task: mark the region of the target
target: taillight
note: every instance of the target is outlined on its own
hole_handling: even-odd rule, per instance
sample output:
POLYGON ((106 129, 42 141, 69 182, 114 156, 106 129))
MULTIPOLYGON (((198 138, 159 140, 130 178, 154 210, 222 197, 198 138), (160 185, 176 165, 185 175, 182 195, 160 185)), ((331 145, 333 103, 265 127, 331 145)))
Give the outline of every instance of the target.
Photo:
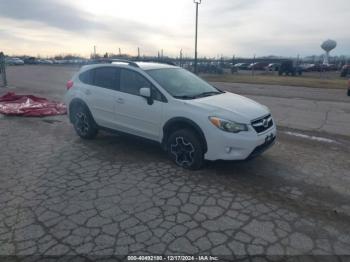
POLYGON ((69 80, 66 84, 66 86, 67 90, 68 90, 73 87, 74 82, 71 80, 69 80))

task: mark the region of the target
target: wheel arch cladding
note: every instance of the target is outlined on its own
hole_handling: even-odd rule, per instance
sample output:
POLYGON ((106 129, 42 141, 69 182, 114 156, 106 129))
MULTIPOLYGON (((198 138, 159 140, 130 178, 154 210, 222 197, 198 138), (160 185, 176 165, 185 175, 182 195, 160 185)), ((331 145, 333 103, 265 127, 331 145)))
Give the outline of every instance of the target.
POLYGON ((172 132, 183 129, 189 129, 193 131, 198 135, 203 146, 204 153, 208 152, 207 151, 207 144, 205 136, 201 128, 193 121, 187 118, 181 117, 176 117, 167 121, 165 125, 163 127, 163 137, 162 144, 165 150, 166 148, 167 140, 172 132))

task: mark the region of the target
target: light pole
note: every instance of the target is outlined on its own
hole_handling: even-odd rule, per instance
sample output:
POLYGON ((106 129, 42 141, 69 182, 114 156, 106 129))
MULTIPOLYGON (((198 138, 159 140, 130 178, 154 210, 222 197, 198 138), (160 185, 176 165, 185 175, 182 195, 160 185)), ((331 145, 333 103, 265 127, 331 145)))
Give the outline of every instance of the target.
POLYGON ((196 15, 195 32, 195 56, 194 67, 194 71, 197 75, 197 44, 198 28, 198 5, 201 4, 201 0, 194 0, 194 2, 196 5, 196 15))

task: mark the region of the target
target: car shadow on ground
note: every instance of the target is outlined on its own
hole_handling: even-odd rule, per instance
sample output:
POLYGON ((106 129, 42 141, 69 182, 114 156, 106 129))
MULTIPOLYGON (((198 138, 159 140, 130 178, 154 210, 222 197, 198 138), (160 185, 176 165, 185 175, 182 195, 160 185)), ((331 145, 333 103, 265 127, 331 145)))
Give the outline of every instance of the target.
POLYGON ((79 143, 83 143, 93 151, 97 152, 99 158, 111 161, 122 161, 126 163, 142 164, 146 165, 149 163, 158 163, 169 167, 176 170, 176 175, 181 175, 195 177, 202 179, 206 178, 216 181, 221 181, 225 184, 245 182, 251 185, 249 186, 264 185, 270 188, 273 186, 280 187, 288 183, 281 177, 286 176, 291 176, 297 170, 288 170, 288 165, 282 165, 274 160, 270 155, 263 155, 250 160, 240 161, 207 161, 201 170, 193 171, 187 170, 177 166, 170 160, 167 154, 158 143, 140 138, 122 134, 114 134, 101 132, 95 140, 82 140, 78 138, 79 143))
POLYGON ((176 177, 182 177, 186 180, 188 179, 199 185, 206 185, 210 184, 226 188, 227 191, 237 190, 258 198, 267 198, 268 200, 281 201, 288 205, 307 206, 311 209, 318 205, 317 209, 327 213, 335 211, 331 207, 333 202, 348 204, 347 200, 335 193, 329 190, 305 183, 300 177, 305 176, 298 168, 292 166, 287 163, 276 160, 273 154, 266 152, 262 155, 250 160, 240 161, 206 161, 205 165, 201 170, 195 171, 190 171, 176 166, 168 157, 166 152, 162 149, 160 145, 154 142, 140 138, 122 134, 114 134, 101 132, 95 140, 82 140, 77 137, 76 143, 82 143, 88 147, 90 151, 94 151, 99 158, 109 161, 121 161, 126 164, 135 164, 143 166, 147 169, 147 165, 151 163, 158 164, 160 169, 165 166, 173 170, 176 177), (319 206, 323 202, 326 206, 321 208, 319 206), (324 191, 320 197, 320 189, 324 191), (299 175, 299 179, 294 178, 299 175), (306 205, 307 202, 310 206, 306 205))
POLYGON ((95 139, 91 140, 83 140, 77 137, 78 141, 80 141, 94 150, 96 150, 102 155, 100 156, 109 160, 113 160, 117 158, 128 162, 151 161, 153 162, 162 161, 162 162, 167 160, 167 154, 163 151, 161 147, 158 143, 148 140, 130 135, 110 133, 102 131, 98 135, 95 139))
POLYGON ((197 171, 188 171, 176 166, 169 158, 167 154, 157 142, 153 142, 145 139, 125 134, 115 134, 102 131, 95 140, 82 140, 84 144, 94 147, 94 149, 102 150, 100 153, 107 157, 114 156, 119 156, 126 160, 136 161, 134 162, 148 160, 154 162, 164 162, 169 163, 174 167, 187 172, 197 173, 204 172, 213 172, 217 175, 233 175, 237 177, 243 176, 246 177, 270 173, 277 170, 286 170, 286 166, 276 167, 276 163, 269 157, 263 155, 250 160, 234 161, 205 161, 205 164, 201 170, 197 171))
POLYGON ((75 142, 82 143, 91 148, 91 150, 98 152, 99 156, 107 160, 119 159, 137 163, 141 161, 159 162, 168 164, 180 171, 193 174, 202 175, 209 175, 217 177, 233 177, 247 180, 266 179, 270 180, 276 177, 289 177, 297 172, 295 169, 290 169, 290 166, 276 161, 267 153, 249 160, 235 161, 206 161, 202 169, 197 171, 190 171, 176 166, 169 158, 167 154, 157 142, 153 142, 145 139, 124 134, 117 134, 105 132, 100 132, 98 136, 92 140, 83 140, 77 137, 75 142))

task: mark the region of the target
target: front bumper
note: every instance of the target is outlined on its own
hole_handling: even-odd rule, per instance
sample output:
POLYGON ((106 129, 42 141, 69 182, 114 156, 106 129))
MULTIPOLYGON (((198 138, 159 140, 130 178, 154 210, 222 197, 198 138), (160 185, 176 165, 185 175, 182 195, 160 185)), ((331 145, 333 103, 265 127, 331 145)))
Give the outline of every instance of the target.
POLYGON ((270 139, 266 141, 261 145, 257 146, 253 151, 248 157, 247 159, 252 159, 260 155, 270 148, 272 146, 273 146, 276 140, 276 136, 272 136, 271 139, 270 139))
POLYGON ((261 134, 257 134, 252 128, 247 132, 241 132, 237 134, 229 133, 221 131, 216 129, 212 129, 206 136, 207 143, 208 149, 205 155, 205 160, 244 160, 253 158, 261 154, 271 147, 275 143, 277 130, 274 123, 273 126, 261 134))

